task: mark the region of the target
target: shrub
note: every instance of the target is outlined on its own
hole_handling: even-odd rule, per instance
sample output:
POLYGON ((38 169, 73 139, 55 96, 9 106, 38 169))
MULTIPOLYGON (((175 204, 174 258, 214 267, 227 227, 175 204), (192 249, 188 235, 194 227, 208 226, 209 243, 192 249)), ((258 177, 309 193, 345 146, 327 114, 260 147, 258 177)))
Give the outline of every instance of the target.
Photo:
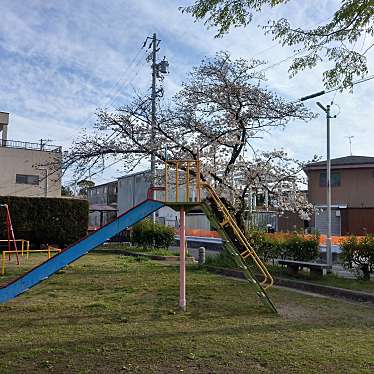
POLYGON ((205 264, 211 266, 221 267, 228 268, 237 268, 237 265, 232 255, 225 249, 214 255, 207 255, 206 258, 205 264))
POLYGON ((262 231, 254 230, 250 231, 249 240, 251 244, 254 248, 256 252, 261 259, 266 262, 270 260, 270 259, 274 259, 280 257, 280 240, 274 235, 270 235, 262 231))
MULTIPOLYGON (((38 246, 51 243, 56 244, 62 247, 70 244, 81 238, 87 234, 88 222, 88 204, 87 200, 64 198, 26 197, 20 197, 0 196, 0 204, 8 204, 10 212, 16 239, 25 239, 38 246)), ((5 210, 0 208, 0 238, 6 239, 5 218, 5 210)))
POLYGON ((249 239, 257 254, 266 262, 272 259, 278 258, 302 261, 310 261, 319 257, 319 237, 315 235, 304 236, 297 233, 287 234, 269 234, 262 231, 251 231, 249 234, 249 239))
POLYGON ((146 219, 135 225, 132 230, 132 235, 131 242, 137 246, 146 247, 168 248, 174 243, 175 237, 175 232, 173 228, 158 223, 154 223, 150 220, 146 219))
POLYGON ((362 273, 362 278, 366 280, 370 280, 370 274, 374 272, 374 234, 368 234, 361 238, 355 236, 351 236, 344 240, 341 244, 342 254, 341 252, 341 257, 346 268, 351 269, 358 268, 362 273))
POLYGON ((281 243, 281 258, 286 258, 291 260, 302 261, 310 261, 314 260, 319 257, 320 253, 319 246, 319 237, 315 235, 311 236, 305 236, 295 233, 287 236, 283 243, 281 243))

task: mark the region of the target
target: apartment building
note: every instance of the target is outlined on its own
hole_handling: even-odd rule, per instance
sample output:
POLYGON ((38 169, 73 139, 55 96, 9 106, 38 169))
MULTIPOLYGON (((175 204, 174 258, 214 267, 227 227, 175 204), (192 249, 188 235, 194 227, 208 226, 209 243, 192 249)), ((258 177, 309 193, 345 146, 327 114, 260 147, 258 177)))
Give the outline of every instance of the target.
POLYGON ((61 147, 47 144, 42 140, 37 143, 12 140, 8 140, 9 113, 0 112, 0 134, 1 138, 0 149, 0 169, 1 173, 0 192, 1 196, 53 197, 61 197, 61 177, 60 173, 62 158, 62 151, 61 147))
POLYGON ((109 222, 116 217, 117 213, 118 187, 118 182, 116 181, 103 184, 92 187, 87 190, 87 198, 89 202, 89 226, 93 229, 101 226, 109 222))

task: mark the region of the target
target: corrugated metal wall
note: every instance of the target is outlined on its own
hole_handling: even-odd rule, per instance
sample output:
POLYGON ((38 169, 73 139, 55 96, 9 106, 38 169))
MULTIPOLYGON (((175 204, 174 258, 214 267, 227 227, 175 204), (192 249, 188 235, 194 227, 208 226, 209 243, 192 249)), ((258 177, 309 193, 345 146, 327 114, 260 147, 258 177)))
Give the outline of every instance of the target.
POLYGON ((207 231, 211 230, 210 222, 209 221, 205 214, 201 213, 188 213, 186 217, 186 225, 188 229, 192 229, 207 230, 207 231))
POLYGON ((374 233, 374 208, 347 208, 341 210, 342 218, 342 235, 347 235, 351 234, 358 235, 362 235, 366 233, 374 233))
POLYGON ((291 212, 285 212, 284 214, 279 216, 278 219, 278 231, 286 232, 295 231, 299 231, 304 229, 304 220, 300 218, 300 217, 297 213, 291 212))
POLYGON ((252 212, 251 215, 250 219, 247 224, 249 225, 249 228, 254 227, 261 229, 266 229, 268 224, 271 224, 273 228, 277 231, 278 231, 278 216, 276 212, 258 211, 256 212, 252 212))
MULTIPOLYGON (((118 181, 118 214, 121 214, 135 206, 146 199, 148 191, 150 187, 150 172, 142 172, 120 178, 118 181)), ((169 226, 177 227, 179 214, 169 207, 163 207, 156 212, 156 218, 158 222, 165 224, 169 226)))
MULTIPOLYGON (((325 235, 327 234, 328 226, 328 221, 327 208, 322 209, 318 211, 315 215, 315 227, 318 232, 325 235)), ((340 236, 341 234, 341 218, 339 214, 341 214, 342 210, 340 209, 333 208, 331 212, 331 227, 332 235, 336 236, 340 236)))

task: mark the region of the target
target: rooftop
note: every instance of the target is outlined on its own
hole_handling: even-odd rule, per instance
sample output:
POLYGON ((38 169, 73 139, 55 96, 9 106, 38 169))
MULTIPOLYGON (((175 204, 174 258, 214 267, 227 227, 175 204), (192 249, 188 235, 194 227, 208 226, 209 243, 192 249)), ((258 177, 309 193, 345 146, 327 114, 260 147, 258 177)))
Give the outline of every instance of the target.
POLYGON ((111 206, 104 204, 91 204, 89 207, 90 212, 99 211, 105 212, 114 211, 112 212, 117 211, 117 209, 111 206))
POLYGON ((112 181, 104 183, 90 187, 88 187, 88 190, 94 190, 101 187, 112 185, 114 185, 118 184, 118 181, 116 180, 114 181, 112 181))
POLYGON ((46 142, 41 141, 38 143, 27 142, 11 140, 0 140, 0 147, 3 147, 17 149, 21 149, 32 150, 49 152, 60 153, 62 152, 62 147, 48 144, 44 143, 46 142))
POLYGON ((132 177, 134 177, 140 175, 147 175, 151 173, 151 171, 150 169, 146 169, 146 170, 139 171, 137 172, 133 172, 122 176, 118 178, 118 180, 127 178, 132 177))
MULTIPOLYGON (((336 159, 331 159, 331 165, 336 167, 340 166, 345 167, 350 167, 357 166, 361 167, 370 166, 374 166, 374 157, 366 156, 344 156, 346 157, 334 158, 336 159)), ((324 161, 315 162, 307 164, 304 169, 322 168, 326 168, 326 160, 322 160, 324 161)))

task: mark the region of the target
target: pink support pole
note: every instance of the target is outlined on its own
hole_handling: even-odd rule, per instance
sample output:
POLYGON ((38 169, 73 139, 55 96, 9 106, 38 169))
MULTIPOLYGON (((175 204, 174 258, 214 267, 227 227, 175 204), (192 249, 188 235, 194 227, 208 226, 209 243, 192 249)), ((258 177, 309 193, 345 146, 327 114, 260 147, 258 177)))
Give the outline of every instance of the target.
POLYGON ((180 290, 179 305, 182 310, 186 310, 186 295, 185 291, 186 273, 186 268, 185 261, 186 253, 185 230, 185 211, 183 207, 180 210, 180 228, 179 232, 180 240, 180 290))

